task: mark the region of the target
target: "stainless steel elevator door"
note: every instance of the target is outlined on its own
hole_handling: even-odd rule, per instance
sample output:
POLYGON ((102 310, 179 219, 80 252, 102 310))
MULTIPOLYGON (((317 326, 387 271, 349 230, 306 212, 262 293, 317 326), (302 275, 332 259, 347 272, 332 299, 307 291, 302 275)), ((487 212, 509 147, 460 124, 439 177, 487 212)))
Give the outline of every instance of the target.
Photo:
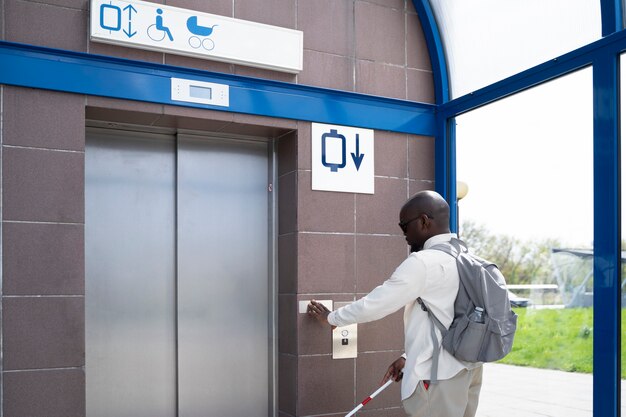
POLYGON ((86 210, 85 229, 86 253, 86 402, 88 417, 171 417, 176 415, 176 372, 175 243, 175 142, 173 137, 120 134, 91 131, 87 139, 85 157, 86 210))
POLYGON ((180 417, 251 417, 268 415, 268 239, 268 151, 266 143, 197 140, 179 137, 178 160, 178 276, 180 417))
POLYGON ((270 356, 272 349, 270 333, 269 272, 270 247, 268 178, 269 168, 268 143, 262 142, 151 135, 88 129, 86 152, 86 348, 87 416, 146 417, 242 417, 268 417, 271 388, 270 356))

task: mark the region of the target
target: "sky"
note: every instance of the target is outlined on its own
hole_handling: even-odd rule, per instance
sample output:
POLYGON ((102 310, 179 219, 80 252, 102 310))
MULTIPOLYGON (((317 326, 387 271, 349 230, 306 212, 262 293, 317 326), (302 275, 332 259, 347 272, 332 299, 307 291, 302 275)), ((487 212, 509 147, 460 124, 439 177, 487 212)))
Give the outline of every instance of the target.
POLYGON ((569 247, 591 247, 593 236, 593 128, 592 71, 588 68, 574 73, 457 117, 457 179, 468 183, 469 193, 459 204, 460 220, 471 219, 484 225, 495 234, 508 234, 524 240, 556 238, 569 247))
MULTIPOLYGON (((511 235, 526 240, 558 238, 567 246, 591 247, 593 234, 593 188, 592 157, 593 129, 592 70, 587 68, 457 117, 457 178, 469 185, 469 193, 459 204, 460 219, 472 219, 487 226, 493 233, 511 235)), ((440 27, 448 61, 453 97, 458 97, 559 56, 601 38, 600 2, 592 0, 477 0, 469 2, 462 0, 433 0, 432 5, 440 27)))

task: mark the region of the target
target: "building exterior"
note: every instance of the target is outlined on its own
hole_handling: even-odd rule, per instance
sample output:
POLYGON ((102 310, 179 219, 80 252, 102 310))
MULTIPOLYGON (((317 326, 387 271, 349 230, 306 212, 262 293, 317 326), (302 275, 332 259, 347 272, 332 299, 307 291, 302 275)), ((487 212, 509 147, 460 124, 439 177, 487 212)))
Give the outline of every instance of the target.
MULTIPOLYGON (((416 191, 435 188, 435 142, 431 122, 392 125, 404 110, 432 117, 436 93, 427 45, 413 2, 405 0, 168 0, 155 3, 301 31, 303 35, 303 69, 296 74, 90 41, 90 2, 86 0, 4 0, 0 2, 3 47, 1 87, 2 217, 2 417, 232 415, 315 416, 344 414, 376 387, 388 364, 402 353, 403 331, 401 312, 379 322, 358 326, 358 357, 332 360, 330 332, 298 312, 298 302, 313 298, 344 302, 354 300, 382 282, 409 253, 396 220, 399 207, 416 191), (315 122, 374 129, 375 194, 312 190, 311 130, 315 122), (225 82, 235 88, 266 92, 269 101, 256 100, 249 106, 233 94, 231 108, 190 105, 153 97, 152 84, 141 84, 155 75, 225 82), (375 109, 373 119, 361 121, 357 104, 375 109), (294 107, 284 95, 301 94, 294 107), (317 102, 328 103, 327 109, 315 108, 317 102)), ((399 400, 399 387, 393 386, 369 405, 361 415, 394 417, 404 415, 399 400)))

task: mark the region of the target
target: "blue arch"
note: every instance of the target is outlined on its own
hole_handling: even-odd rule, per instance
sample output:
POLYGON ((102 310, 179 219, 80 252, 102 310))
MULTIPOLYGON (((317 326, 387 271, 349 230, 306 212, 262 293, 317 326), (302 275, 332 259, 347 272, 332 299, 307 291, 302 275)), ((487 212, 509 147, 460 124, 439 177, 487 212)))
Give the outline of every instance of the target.
POLYGON ((430 4, 429 0, 413 0, 414 6, 418 14, 419 19, 422 26, 429 53, 433 73, 436 104, 439 105, 449 101, 449 80, 444 47, 436 20, 430 4))
MULTIPOLYGON (((457 224, 456 184, 456 164, 454 146, 454 122, 436 114, 435 153, 435 189, 449 202, 451 210, 450 217, 451 228, 456 232, 457 224)), ((437 107, 450 101, 448 68, 442 38, 432 9, 429 0, 412 0, 423 29, 432 67, 435 96, 437 107)))
POLYGON ((623 29, 623 19, 622 0, 600 0, 601 8, 602 30, 602 35, 607 36, 623 29))

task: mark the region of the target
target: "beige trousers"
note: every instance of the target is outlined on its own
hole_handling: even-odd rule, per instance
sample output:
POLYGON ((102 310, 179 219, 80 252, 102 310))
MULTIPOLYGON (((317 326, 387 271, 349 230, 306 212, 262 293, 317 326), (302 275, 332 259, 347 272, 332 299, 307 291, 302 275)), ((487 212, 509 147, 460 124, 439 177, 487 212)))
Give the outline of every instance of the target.
POLYGON ((430 385, 426 391, 423 381, 420 381, 414 393, 402 402, 408 416, 413 417, 474 417, 477 409, 480 390, 482 383, 482 364, 480 366, 471 370, 464 369, 451 379, 441 380, 435 385, 430 385))

